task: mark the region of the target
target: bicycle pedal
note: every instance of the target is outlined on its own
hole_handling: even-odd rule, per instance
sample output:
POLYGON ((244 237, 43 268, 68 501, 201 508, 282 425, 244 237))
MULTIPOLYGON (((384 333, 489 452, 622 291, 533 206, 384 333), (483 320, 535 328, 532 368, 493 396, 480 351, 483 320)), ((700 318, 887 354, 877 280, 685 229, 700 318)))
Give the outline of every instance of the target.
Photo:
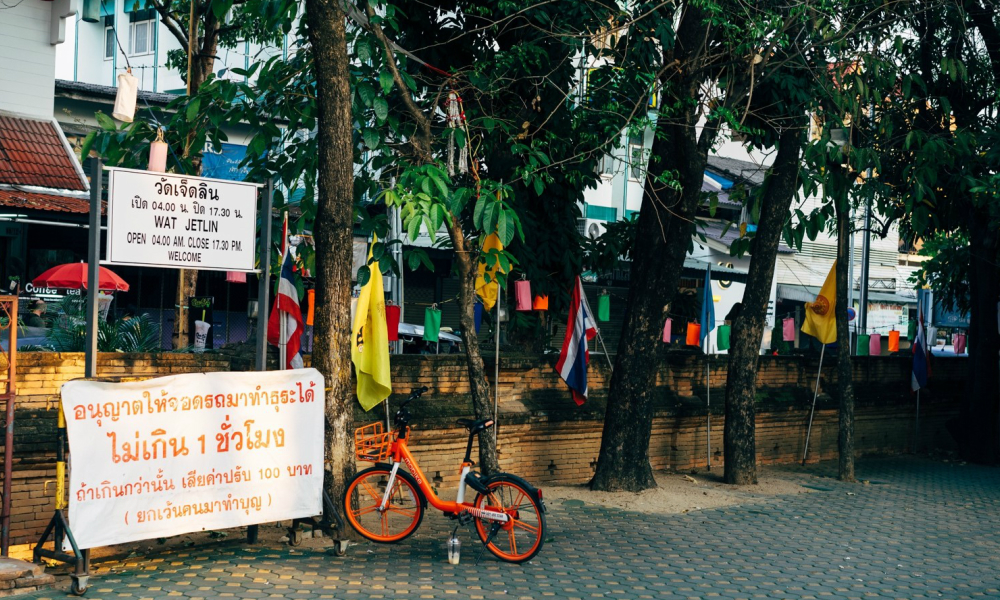
POLYGON ((474 518, 466 511, 461 511, 457 516, 458 522, 462 525, 467 525, 473 522, 474 518))

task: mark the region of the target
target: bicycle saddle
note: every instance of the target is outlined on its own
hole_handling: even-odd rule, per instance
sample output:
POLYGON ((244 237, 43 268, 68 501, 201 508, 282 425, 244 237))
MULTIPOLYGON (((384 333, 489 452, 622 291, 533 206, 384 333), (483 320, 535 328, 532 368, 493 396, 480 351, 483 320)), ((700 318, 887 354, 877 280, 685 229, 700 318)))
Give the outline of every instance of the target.
POLYGON ((471 434, 476 434, 492 426, 494 423, 493 419, 487 419, 475 420, 462 418, 457 420, 457 424, 461 425, 467 428, 471 434))

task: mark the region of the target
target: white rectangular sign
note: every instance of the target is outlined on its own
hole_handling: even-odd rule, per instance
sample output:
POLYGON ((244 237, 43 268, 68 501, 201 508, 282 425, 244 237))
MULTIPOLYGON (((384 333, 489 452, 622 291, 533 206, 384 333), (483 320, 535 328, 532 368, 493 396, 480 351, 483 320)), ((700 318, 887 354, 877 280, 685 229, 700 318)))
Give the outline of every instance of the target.
POLYGON ((211 270, 254 271, 255 255, 256 211, 258 184, 109 167, 107 252, 105 262, 113 264, 211 270))
POLYGON ((77 380, 66 383, 61 390, 70 450, 69 522, 81 549, 188 533, 315 516, 322 513, 324 377, 314 368, 286 371, 183 374, 137 382, 117 383, 77 380))

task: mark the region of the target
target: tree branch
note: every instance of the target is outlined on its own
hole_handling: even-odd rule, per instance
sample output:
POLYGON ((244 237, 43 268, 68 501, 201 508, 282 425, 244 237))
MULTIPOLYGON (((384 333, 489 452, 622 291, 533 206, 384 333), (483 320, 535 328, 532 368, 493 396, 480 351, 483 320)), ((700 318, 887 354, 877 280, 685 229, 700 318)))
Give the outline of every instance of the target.
POLYGON ((178 41, 183 48, 188 48, 188 38, 175 15, 170 10, 168 5, 158 0, 150 0, 160 17, 162 22, 170 32, 178 41))

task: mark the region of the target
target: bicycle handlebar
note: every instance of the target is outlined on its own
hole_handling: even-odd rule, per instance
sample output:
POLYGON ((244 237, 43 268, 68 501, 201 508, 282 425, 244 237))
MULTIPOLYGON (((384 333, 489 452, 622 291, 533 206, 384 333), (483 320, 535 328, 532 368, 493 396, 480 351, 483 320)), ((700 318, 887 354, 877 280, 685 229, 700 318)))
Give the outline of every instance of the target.
POLYGON ((418 388, 414 388, 411 392, 410 396, 403 402, 397 410, 395 421, 398 428, 402 431, 408 423, 409 419, 409 414, 406 410, 407 404, 419 398, 422 394, 427 392, 429 388, 426 385, 418 388))

